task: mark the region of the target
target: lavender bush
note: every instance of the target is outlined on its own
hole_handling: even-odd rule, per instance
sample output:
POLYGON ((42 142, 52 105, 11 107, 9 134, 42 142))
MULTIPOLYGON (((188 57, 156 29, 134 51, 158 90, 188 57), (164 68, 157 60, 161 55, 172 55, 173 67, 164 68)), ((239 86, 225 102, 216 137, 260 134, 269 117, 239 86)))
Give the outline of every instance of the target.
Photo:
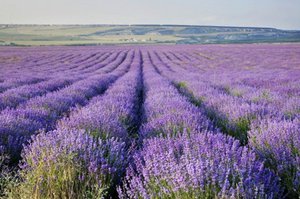
POLYGON ((30 145, 25 147, 22 155, 23 159, 20 166, 22 169, 20 172, 20 182, 16 188, 9 194, 14 198, 101 198, 107 195, 109 190, 118 182, 123 171, 126 159, 125 144, 113 138, 107 140, 95 139, 86 132, 78 130, 71 131, 69 130, 59 130, 40 134, 34 137, 30 145))
POLYGON ((269 170, 265 168, 262 161, 257 160, 254 152, 245 147, 241 147, 238 141, 220 134, 205 134, 196 134, 189 137, 185 135, 176 139, 172 138, 153 138, 145 141, 143 149, 134 156, 134 162, 127 170, 127 174, 125 178, 123 188, 119 188, 119 196, 122 198, 220 198, 271 198, 280 197, 281 192, 278 178, 269 170))
POLYGON ((263 120, 255 127, 249 132, 250 140, 250 145, 254 148, 256 152, 262 160, 265 160, 266 165, 274 170, 280 176, 282 181, 282 185, 287 188, 287 194, 295 198, 300 196, 300 124, 299 120, 289 121, 281 121, 263 120))

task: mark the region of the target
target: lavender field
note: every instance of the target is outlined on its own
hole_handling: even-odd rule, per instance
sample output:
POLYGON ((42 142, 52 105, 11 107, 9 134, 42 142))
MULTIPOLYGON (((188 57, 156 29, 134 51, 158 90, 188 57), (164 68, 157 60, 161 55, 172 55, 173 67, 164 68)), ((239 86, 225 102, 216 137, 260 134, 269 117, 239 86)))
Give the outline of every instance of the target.
POLYGON ((92 198, 177 199, 202 198, 212 199, 217 198, 300 198, 300 44, 229 44, 223 45, 86 46, 18 47, 0 47, 0 198, 51 198, 55 199, 92 198))

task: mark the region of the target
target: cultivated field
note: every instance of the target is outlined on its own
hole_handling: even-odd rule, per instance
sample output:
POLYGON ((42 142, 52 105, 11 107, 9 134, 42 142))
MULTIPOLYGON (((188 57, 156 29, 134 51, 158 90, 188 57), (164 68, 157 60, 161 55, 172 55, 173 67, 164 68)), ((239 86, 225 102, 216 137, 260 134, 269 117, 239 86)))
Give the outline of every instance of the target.
POLYGON ((50 47, 0 47, 0 192, 0 196, 12 198, 173 198, 300 198, 300 44, 244 44, 242 45, 182 45, 170 46, 50 47))
POLYGON ((174 25, 15 25, 11 24, 3 25, 0 24, 0 45, 25 45, 29 46, 50 45, 81 45, 126 44, 203 44, 220 43, 224 44, 231 43, 236 43, 289 42, 300 42, 300 30, 283 30, 272 28, 248 27, 204 26, 174 25))

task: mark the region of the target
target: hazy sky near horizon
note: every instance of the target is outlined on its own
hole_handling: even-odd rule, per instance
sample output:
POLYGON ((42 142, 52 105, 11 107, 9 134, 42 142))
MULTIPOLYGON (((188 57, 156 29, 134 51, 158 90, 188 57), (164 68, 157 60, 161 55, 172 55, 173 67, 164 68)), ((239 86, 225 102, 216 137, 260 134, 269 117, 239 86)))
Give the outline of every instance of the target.
POLYGON ((127 0, 33 0, 0 0, 0 23, 33 24, 179 24, 202 25, 216 25, 272 27, 284 29, 300 29, 300 0, 209 0, 127 0))

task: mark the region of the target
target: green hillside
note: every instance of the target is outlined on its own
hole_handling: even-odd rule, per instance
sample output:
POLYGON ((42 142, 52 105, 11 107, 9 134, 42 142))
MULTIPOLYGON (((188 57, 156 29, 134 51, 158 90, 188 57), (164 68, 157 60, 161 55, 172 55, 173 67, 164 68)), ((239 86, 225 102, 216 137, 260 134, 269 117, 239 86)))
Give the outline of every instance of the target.
POLYGON ((222 43, 246 43, 269 42, 300 42, 300 31, 294 31, 282 30, 271 28, 239 27, 204 26, 167 25, 0 25, 0 45, 90 45, 113 44, 155 44, 159 43, 170 44, 199 44, 222 43))

